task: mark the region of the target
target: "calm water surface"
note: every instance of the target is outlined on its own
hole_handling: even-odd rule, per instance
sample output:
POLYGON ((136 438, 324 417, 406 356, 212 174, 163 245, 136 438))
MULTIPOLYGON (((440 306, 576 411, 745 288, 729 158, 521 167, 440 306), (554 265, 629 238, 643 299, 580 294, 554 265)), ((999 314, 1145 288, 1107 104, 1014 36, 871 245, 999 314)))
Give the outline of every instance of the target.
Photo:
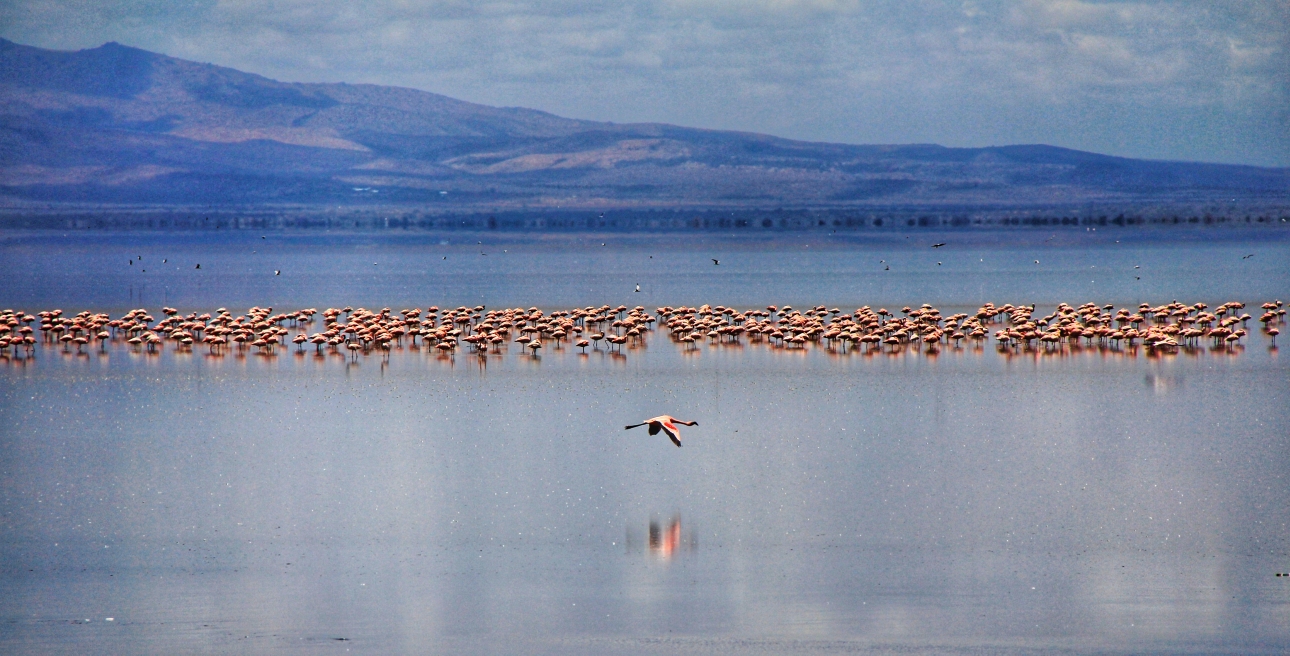
MULTIPOLYGON (((1166 356, 1084 349, 1055 356, 1001 355, 990 346, 925 354, 838 355, 817 347, 795 355, 758 346, 681 349, 659 334, 624 354, 547 348, 540 356, 442 357, 404 347, 384 361, 281 352, 277 357, 133 352, 125 348, 0 360, 0 645, 6 653, 770 653, 1090 651, 1280 653, 1290 647, 1290 576, 1290 483, 1290 366, 1257 332, 1236 352, 1193 351, 1166 356), (701 423, 683 430, 685 448, 621 426, 665 411, 701 423)), ((186 311, 249 307, 486 305, 689 304, 937 304, 944 312, 969 311, 981 303, 1149 303, 1244 300, 1250 308, 1290 291, 1290 241, 1266 234, 1192 233, 1169 238, 1123 231, 1115 234, 890 235, 866 240, 803 236, 770 242, 711 238, 582 237, 530 238, 465 235, 176 234, 0 235, 0 307, 112 311, 169 304, 186 311)))

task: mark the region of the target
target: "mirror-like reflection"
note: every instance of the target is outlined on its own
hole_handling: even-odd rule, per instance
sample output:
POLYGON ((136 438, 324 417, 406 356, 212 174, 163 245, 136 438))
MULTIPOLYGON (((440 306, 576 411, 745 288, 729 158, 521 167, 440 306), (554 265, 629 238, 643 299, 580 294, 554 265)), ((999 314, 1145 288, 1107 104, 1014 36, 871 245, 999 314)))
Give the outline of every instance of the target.
MULTIPOLYGON (((707 338, 695 347, 658 328, 634 345, 547 343, 536 357, 526 348, 443 351, 405 337, 364 355, 293 344, 210 353, 202 347, 44 343, 31 354, 9 351, 0 370, 0 643, 5 653, 398 652, 602 654, 873 651, 1030 653, 1037 650, 1276 653, 1290 645, 1288 569, 1290 374, 1268 335, 1252 323, 1244 349, 1115 347, 1084 339, 1058 346, 938 341, 869 347, 823 341, 791 346, 707 338), (684 448, 626 425, 665 413, 700 423, 684 429, 684 448)), ((817 300, 851 314, 885 292, 918 301, 926 279, 913 274, 885 286, 850 289, 844 276, 817 300)), ((1116 298, 1050 282, 1055 299, 1037 299, 1036 319, 1054 312, 1058 300, 1169 304, 1175 297, 1116 298)), ((946 316, 976 311, 987 298, 1013 298, 1015 281, 990 288, 987 275, 973 293, 936 301, 946 316)), ((0 307, 100 309, 116 318, 141 304, 79 299, 0 300, 0 307)), ((716 285, 697 274, 678 295, 749 294, 741 276, 716 285)), ((1181 302, 1265 301, 1273 294, 1188 294, 1189 279, 1173 271, 1181 302)), ((200 317, 198 297, 231 292, 174 288, 165 304, 200 317)), ((265 301, 278 313, 327 304, 290 292, 265 301)), ((526 297, 573 295, 558 278, 528 282, 526 297)), ((774 251, 762 250, 748 269, 784 277, 774 251)), ((1024 259, 1023 246, 981 247, 973 256, 1024 259)), ((450 306, 424 286, 406 307, 450 306)), ((792 303, 819 290, 800 280, 781 289, 792 303)), ((1272 265, 1263 274, 1286 290, 1289 265, 1272 265)), ((611 302, 584 292, 556 310, 611 302)), ((810 271, 827 270, 833 252, 802 260, 810 271)), ((1178 253, 1154 252, 1143 268, 1170 262, 1178 253)), ((1284 245, 1257 245, 1272 263, 1284 245)), ((733 269, 746 250, 717 255, 733 269)), ((1194 248, 1219 261, 1227 246, 1194 248)), ((542 270, 547 251, 519 269, 542 270)), ((56 275, 42 294, 65 294, 56 275)), ((483 299, 484 310, 521 305, 483 299)), ((300 266, 326 262, 298 252, 300 266)))
POLYGON ((651 517, 644 535, 646 539, 642 540, 642 533, 633 526, 628 527, 625 534, 624 543, 626 553, 647 553, 652 557, 661 561, 668 561, 682 554, 697 552, 699 543, 697 531, 691 525, 683 531, 681 513, 674 513, 665 523, 656 516, 651 517))

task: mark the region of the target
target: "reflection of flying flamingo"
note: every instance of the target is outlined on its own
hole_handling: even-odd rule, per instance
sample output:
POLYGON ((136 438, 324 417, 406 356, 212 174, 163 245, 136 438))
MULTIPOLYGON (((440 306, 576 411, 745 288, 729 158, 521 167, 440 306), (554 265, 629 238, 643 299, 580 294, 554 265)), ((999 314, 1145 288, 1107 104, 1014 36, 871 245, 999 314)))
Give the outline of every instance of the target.
POLYGON ((669 558, 678 552, 681 541, 681 519, 679 515, 672 518, 665 532, 661 531, 658 522, 651 521, 649 528, 649 549, 664 558, 669 558))
POLYGON ((668 415, 662 415, 647 420, 639 424, 625 426, 625 429, 631 429, 636 427, 649 425, 649 435, 654 435, 661 431, 665 433, 678 448, 682 446, 679 434, 679 430, 676 424, 680 424, 690 426, 698 426, 697 421, 691 422, 676 419, 668 415))

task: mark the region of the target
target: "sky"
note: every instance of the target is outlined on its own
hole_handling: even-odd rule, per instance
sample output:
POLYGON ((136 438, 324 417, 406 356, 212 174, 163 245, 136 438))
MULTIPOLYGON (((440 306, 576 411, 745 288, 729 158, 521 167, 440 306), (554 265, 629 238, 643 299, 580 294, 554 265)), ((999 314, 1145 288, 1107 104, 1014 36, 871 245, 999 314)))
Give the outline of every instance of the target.
POLYGON ((1290 0, 1011 0, 689 0, 535 1, 515 0, 6 0, 0 7, 0 36, 24 44, 61 49, 91 48, 110 41, 295 82, 363 82, 417 88, 488 105, 532 107, 568 117, 619 122, 654 122, 765 133, 803 140, 854 143, 936 143, 953 147, 1043 143, 1128 157, 1290 166, 1290 0))

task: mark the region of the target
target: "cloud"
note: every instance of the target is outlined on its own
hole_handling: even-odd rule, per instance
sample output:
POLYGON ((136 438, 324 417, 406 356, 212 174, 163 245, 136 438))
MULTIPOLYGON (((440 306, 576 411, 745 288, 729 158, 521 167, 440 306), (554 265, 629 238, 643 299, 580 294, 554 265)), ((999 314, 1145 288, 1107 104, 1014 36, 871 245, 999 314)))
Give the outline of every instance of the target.
POLYGON ((1041 141, 1137 156, 1290 164, 1290 140, 1283 129, 1290 93, 1290 6, 1281 0, 1086 1, 1078 0, 795 0, 479 1, 208 0, 195 3, 58 0, 13 0, 0 11, 0 35, 22 42, 51 47, 88 47, 110 40, 295 81, 350 81, 417 87, 487 104, 529 106, 579 118, 622 121, 656 121, 768 132, 805 139, 880 142, 933 141, 957 145, 1041 141))

